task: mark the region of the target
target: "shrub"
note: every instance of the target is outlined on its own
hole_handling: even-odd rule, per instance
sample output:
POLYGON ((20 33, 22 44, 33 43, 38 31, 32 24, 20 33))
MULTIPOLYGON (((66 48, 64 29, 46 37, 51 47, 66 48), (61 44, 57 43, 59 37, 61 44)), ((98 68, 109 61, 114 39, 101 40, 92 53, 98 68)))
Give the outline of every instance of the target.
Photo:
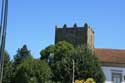
POLYGON ((93 78, 88 78, 86 81, 82 80, 75 80, 75 83, 96 83, 93 78))

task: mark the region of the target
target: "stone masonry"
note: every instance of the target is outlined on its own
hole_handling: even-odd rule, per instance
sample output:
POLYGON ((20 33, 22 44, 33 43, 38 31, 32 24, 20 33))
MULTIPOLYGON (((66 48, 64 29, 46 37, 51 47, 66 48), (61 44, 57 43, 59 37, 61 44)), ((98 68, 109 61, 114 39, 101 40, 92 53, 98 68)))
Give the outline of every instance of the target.
POLYGON ((83 27, 77 27, 77 23, 76 25, 75 23, 73 27, 67 27, 67 26, 65 23, 64 25, 61 29, 61 27, 57 27, 56 25, 55 32, 55 44, 59 42, 60 41, 66 41, 72 44, 76 47, 81 47, 81 46, 90 48, 91 49, 95 48, 94 47, 94 30, 93 32, 92 28, 90 28, 86 22, 83 27))

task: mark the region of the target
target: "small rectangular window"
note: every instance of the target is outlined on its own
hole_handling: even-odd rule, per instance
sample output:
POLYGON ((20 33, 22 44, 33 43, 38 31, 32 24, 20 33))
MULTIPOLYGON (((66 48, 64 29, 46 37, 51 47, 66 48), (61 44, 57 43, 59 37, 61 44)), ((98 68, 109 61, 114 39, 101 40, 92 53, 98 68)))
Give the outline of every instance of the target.
POLYGON ((122 74, 120 73, 112 73, 112 83, 121 83, 122 79, 122 74))

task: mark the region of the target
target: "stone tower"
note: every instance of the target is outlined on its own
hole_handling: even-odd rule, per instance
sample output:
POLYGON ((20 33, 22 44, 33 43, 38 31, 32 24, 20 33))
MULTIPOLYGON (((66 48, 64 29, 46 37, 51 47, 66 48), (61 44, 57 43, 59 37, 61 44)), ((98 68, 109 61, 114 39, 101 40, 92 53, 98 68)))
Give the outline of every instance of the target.
POLYGON ((76 25, 75 23, 73 27, 67 27, 67 26, 65 23, 64 25, 61 29, 61 27, 57 27, 56 25, 55 32, 55 44, 59 42, 60 41, 66 41, 72 44, 76 47, 81 47, 81 46, 90 48, 91 49, 95 48, 94 47, 94 30, 93 32, 92 28, 90 28, 86 22, 83 27, 77 27, 77 23, 76 25))

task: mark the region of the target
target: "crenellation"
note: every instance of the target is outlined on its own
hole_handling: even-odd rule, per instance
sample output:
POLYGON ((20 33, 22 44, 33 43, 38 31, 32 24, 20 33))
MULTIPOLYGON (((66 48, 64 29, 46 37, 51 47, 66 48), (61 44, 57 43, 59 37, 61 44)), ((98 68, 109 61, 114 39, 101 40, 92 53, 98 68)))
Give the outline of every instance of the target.
POLYGON ((75 23, 73 27, 76 28, 77 28, 77 24, 75 23))
POLYGON ((67 28, 67 25, 65 24, 64 23, 63 28, 67 28))

